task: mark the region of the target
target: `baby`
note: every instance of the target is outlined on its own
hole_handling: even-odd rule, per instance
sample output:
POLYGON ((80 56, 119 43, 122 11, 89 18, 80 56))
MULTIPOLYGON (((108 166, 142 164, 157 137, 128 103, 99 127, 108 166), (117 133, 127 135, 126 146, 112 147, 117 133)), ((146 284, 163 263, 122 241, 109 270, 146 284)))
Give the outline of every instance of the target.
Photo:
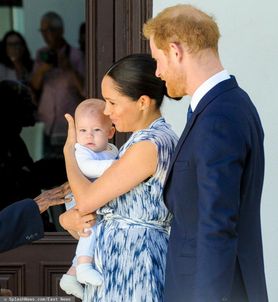
MULTIPOLYGON (((118 149, 107 141, 113 137, 115 130, 109 117, 105 116, 103 112, 105 107, 105 102, 98 99, 87 99, 79 104, 75 112, 75 120, 77 143, 75 146, 75 154, 78 165, 83 174, 87 177, 91 179, 99 177, 111 165, 118 154, 118 149)), ((97 286, 101 285, 102 281, 102 277, 98 271, 94 269, 92 264, 93 260, 93 248, 95 240, 94 226, 89 237, 80 237, 76 250, 76 254, 71 267, 66 274, 63 275, 60 281, 60 287, 68 294, 72 294, 81 299, 83 298, 84 289, 81 283, 97 286)), ((66 204, 67 210, 75 206, 74 199, 71 194, 72 200, 66 204)))

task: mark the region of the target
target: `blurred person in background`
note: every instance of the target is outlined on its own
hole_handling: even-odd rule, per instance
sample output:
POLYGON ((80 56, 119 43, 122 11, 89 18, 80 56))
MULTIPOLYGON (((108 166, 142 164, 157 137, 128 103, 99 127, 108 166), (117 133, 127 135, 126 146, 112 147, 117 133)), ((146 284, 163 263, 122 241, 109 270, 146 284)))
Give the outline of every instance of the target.
MULTIPOLYGON (((42 159, 34 163, 23 140, 20 135, 21 131, 23 127, 33 126, 35 122, 35 106, 32 100, 32 95, 29 87, 17 81, 5 80, 0 82, 0 93, 2 100, 1 110, 2 116, 0 120, 1 138, 2 141, 0 151, 0 178, 1 188, 0 211, 13 203, 26 197, 33 198, 41 193, 41 189, 48 189, 60 185, 66 181, 65 167, 63 161, 42 159)), ((50 231, 55 231, 54 227, 49 221, 48 215, 46 212, 43 216, 45 224, 45 230, 50 231)))
POLYGON ((64 38, 64 26, 62 18, 56 12, 47 12, 41 17, 40 31, 45 42, 46 46, 38 50, 37 52, 33 74, 31 81, 32 87, 36 94, 38 106, 38 120, 44 123, 45 127, 45 155, 49 157, 62 157, 62 150, 67 131, 67 125, 63 114, 68 113, 73 114, 76 107, 83 98, 84 57, 79 49, 72 47, 64 38))
POLYGON ((28 84, 33 67, 33 61, 30 54, 27 44, 23 36, 18 32, 11 30, 6 33, 3 38, 1 42, 0 51, 0 80, 18 80, 28 84))
POLYGON ((85 55, 86 47, 86 23, 84 22, 82 22, 79 29, 79 38, 78 43, 79 41, 79 47, 81 51, 83 54, 84 55, 85 55))
POLYGON ((32 101, 32 97, 30 93, 30 89, 26 86, 17 81, 5 80, 0 82, 1 108, 2 116, 0 120, 1 136, 2 146, 0 150, 0 171, 1 195, 0 210, 12 203, 25 197, 32 197, 37 196, 40 192, 40 187, 35 176, 32 172, 33 161, 20 134, 23 127, 33 126, 35 122, 35 107, 32 101))

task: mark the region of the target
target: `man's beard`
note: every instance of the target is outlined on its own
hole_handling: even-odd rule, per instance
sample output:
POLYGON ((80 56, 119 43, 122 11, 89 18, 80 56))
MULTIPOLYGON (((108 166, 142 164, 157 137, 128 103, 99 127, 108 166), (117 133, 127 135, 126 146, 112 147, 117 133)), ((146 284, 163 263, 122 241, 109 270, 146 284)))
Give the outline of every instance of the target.
POLYGON ((187 94, 184 91, 184 87, 181 86, 181 84, 175 84, 178 82, 172 81, 175 82, 173 86, 172 84, 169 88, 167 86, 167 92, 170 98, 171 98, 178 101, 179 100, 184 96, 187 94))
POLYGON ((172 98, 172 99, 179 100, 184 96, 188 94, 185 91, 185 87, 181 86, 183 82, 181 78, 180 77, 174 80, 170 80, 172 81, 167 83, 169 83, 168 87, 166 84, 168 96, 172 98))

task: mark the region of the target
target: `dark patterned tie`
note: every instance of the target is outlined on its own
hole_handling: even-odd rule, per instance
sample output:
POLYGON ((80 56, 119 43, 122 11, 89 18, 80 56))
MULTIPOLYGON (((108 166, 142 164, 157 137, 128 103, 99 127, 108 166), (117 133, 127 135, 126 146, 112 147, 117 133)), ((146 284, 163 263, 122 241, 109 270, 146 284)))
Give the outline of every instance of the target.
POLYGON ((191 106, 192 105, 189 105, 187 115, 187 122, 191 119, 193 112, 191 106))

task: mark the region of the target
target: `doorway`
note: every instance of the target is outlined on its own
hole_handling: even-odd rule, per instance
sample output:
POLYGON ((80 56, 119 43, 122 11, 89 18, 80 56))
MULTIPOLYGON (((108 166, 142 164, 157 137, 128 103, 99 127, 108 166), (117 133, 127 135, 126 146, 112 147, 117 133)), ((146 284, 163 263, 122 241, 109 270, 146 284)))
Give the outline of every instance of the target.
MULTIPOLYGON (((142 27, 144 22, 152 16, 152 0, 86 0, 86 45, 87 87, 86 91, 87 97, 101 97, 100 86, 101 80, 108 67, 114 62, 124 56, 135 53, 149 52, 147 41, 144 40, 142 34, 142 27)), ((12 290, 14 295, 19 296, 63 296, 67 295, 59 288, 59 281, 61 277, 67 270, 71 264, 77 242, 68 233, 62 232, 54 232, 52 233, 46 233, 44 238, 39 241, 33 243, 1 254, 0 265, 0 287, 12 290)), ((129 134, 121 134, 117 133, 114 142, 119 148, 126 140, 129 134)))

